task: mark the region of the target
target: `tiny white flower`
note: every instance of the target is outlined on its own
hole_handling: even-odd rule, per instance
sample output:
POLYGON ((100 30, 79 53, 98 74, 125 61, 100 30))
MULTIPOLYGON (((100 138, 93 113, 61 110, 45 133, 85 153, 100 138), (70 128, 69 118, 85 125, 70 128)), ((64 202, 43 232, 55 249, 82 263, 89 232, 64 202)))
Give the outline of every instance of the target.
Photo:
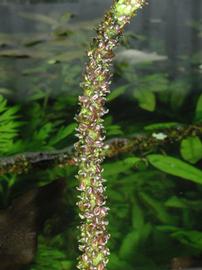
POLYGON ((168 136, 165 134, 161 132, 159 133, 153 133, 152 136, 153 137, 157 139, 158 140, 163 140, 167 138, 168 136))

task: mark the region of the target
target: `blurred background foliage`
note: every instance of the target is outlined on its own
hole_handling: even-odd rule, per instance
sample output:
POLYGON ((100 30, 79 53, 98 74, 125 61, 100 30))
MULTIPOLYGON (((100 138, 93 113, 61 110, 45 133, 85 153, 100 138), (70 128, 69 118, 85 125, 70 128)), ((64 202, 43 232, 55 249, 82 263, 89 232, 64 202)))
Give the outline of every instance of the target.
MULTIPOLYGON (((202 145, 201 138, 193 134, 177 144, 151 152, 129 153, 104 161, 104 176, 107 180, 108 205, 110 206, 109 219, 109 229, 111 236, 109 244, 111 251, 109 270, 134 269, 148 270, 182 269, 192 266, 202 266, 202 227, 201 223, 202 203, 202 145)), ((8 7, 28 24, 34 24, 37 31, 29 32, 0 32, 0 153, 2 157, 18 153, 62 149, 75 143, 74 131, 75 127, 74 115, 78 111, 77 98, 81 91, 79 86, 82 76, 83 67, 86 60, 85 55, 90 40, 95 34, 93 30, 101 18, 80 21, 79 15, 67 10, 57 12, 53 9, 50 13, 36 13, 29 11, 20 10, 19 6, 4 4, 0 8, 8 7)), ((175 53, 173 47, 166 51, 161 39, 152 36, 147 28, 153 21, 147 22, 141 33, 130 27, 121 40, 121 46, 116 52, 112 90, 107 102, 110 112, 105 118, 105 123, 107 139, 118 137, 127 137, 147 133, 163 134, 164 129, 184 124, 202 124, 202 49, 200 45, 202 36, 202 21, 196 16, 195 20, 188 20, 186 25, 192 32, 193 50, 189 53, 175 53)), ((27 268, 33 270, 66 270, 75 269, 77 253, 77 226, 79 221, 77 217, 75 167, 49 169, 45 171, 37 171, 18 176, 14 175, 1 176, 0 187, 0 206, 5 207, 11 199, 30 187, 44 185, 59 177, 66 178, 67 190, 65 196, 67 208, 73 212, 69 221, 61 226, 55 219, 47 221, 43 230, 40 234, 37 255, 32 265, 27 268), (53 232, 56 225, 56 233, 53 232)), ((139 16, 148 17, 149 5, 139 16)), ((173 41, 169 39, 166 44, 171 47, 173 41)), ((162 1, 167 4, 170 0, 162 1)))

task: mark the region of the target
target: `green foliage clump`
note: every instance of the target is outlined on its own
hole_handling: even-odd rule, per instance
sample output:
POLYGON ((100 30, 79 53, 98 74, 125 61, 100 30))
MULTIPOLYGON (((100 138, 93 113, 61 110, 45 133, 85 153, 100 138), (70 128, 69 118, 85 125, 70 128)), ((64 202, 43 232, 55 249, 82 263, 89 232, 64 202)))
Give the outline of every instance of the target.
POLYGON ((13 107, 8 106, 6 99, 2 96, 0 95, 0 146, 0 153, 1 155, 15 153, 16 149, 16 146, 14 142, 19 133, 19 129, 22 124, 19 120, 19 115, 16 114, 20 111, 18 106, 11 106, 13 107))
MULTIPOLYGON (((50 242, 48 243, 41 237, 39 241, 38 250, 38 252, 36 256, 36 262, 31 266, 30 270, 46 270, 51 269, 56 270, 60 269, 65 270, 71 270, 73 265, 73 262, 67 258, 65 251, 61 251, 59 248, 52 246, 50 242)), ((54 241, 54 240, 55 239, 51 240, 54 241)))

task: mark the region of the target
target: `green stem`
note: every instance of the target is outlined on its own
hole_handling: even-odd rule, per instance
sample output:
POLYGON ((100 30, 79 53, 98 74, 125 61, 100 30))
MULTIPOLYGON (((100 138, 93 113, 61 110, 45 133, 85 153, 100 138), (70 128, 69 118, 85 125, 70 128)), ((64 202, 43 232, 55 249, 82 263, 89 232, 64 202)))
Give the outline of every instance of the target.
POLYGON ((113 56, 113 48, 118 45, 119 39, 125 26, 131 19, 137 10, 142 7, 144 0, 114 0, 113 5, 106 14, 103 21, 97 28, 97 36, 93 41, 88 52, 89 61, 86 66, 81 86, 83 89, 84 95, 79 97, 79 103, 81 107, 80 113, 75 117, 79 125, 77 131, 79 140, 75 145, 75 149, 78 154, 77 162, 79 167, 78 175, 79 185, 78 190, 80 191, 78 205, 82 222, 80 228, 81 234, 79 248, 82 254, 79 258, 78 268, 82 270, 105 270, 108 261, 109 250, 106 244, 109 238, 106 227, 108 223, 106 216, 109 209, 105 206, 106 200, 104 182, 105 181, 102 177, 102 169, 101 164, 104 158, 103 152, 104 148, 104 130, 102 117, 108 112, 104 107, 107 93, 109 93, 109 88, 111 76, 111 67, 113 56))

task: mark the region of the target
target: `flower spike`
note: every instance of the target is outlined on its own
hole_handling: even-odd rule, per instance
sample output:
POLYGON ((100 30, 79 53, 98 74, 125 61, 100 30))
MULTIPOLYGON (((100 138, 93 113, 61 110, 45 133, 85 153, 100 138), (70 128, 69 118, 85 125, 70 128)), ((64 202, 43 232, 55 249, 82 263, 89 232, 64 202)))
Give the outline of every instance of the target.
POLYGON ((79 169, 77 177, 79 181, 79 187, 77 188, 80 192, 77 204, 79 208, 81 221, 80 230, 79 249, 82 253, 78 260, 78 269, 83 270, 105 270, 108 261, 109 251, 107 244, 109 237, 107 230, 108 221, 107 220, 108 207, 106 205, 105 186, 102 184, 106 181, 102 177, 102 169, 101 164, 104 158, 103 154, 105 134, 102 117, 109 111, 105 109, 106 96, 109 92, 109 88, 112 76, 111 71, 112 60, 114 55, 113 52, 114 47, 117 46, 125 25, 131 20, 137 10, 143 6, 145 0, 114 0, 112 7, 106 14, 103 21, 97 28, 97 36, 92 42, 87 54, 89 59, 85 69, 81 86, 83 89, 83 95, 79 97, 80 113, 75 117, 78 123, 77 134, 79 140, 75 145, 75 149, 78 155, 77 160, 79 169))

